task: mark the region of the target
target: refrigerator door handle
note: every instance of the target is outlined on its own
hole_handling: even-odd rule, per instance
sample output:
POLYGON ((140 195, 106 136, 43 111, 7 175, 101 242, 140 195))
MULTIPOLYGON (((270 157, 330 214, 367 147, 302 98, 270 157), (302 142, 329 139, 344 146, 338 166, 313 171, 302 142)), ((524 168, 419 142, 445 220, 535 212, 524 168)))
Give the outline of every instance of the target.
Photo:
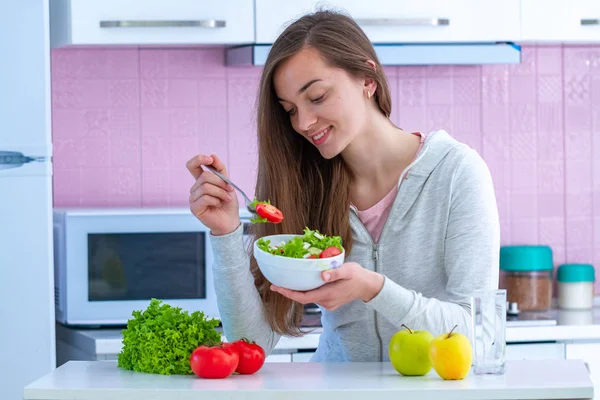
POLYGON ((22 166, 27 163, 34 162, 45 162, 50 160, 50 157, 42 156, 25 156, 22 152, 8 151, 4 151, 0 150, 0 170, 6 169, 17 168, 22 166))

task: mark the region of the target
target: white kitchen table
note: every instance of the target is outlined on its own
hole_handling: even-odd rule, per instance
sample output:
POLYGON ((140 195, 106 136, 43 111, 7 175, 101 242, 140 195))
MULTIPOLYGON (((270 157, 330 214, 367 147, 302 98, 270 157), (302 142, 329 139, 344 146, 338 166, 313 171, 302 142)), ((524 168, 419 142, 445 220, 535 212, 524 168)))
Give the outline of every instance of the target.
POLYGON ((123 370, 117 367, 115 361, 70 361, 24 388, 24 400, 146 400, 237 399, 262 400, 277 399, 344 400, 374 398, 378 400, 393 399, 427 400, 432 399, 456 400, 531 399, 589 399, 593 397, 593 386, 584 363, 579 360, 521 360, 507 362, 505 375, 495 376, 478 376, 471 373, 462 381, 443 381, 433 370, 425 377, 405 377, 398 374, 389 363, 279 363, 265 364, 259 372, 253 375, 234 375, 226 379, 212 380, 198 378, 194 376, 163 376, 123 370))

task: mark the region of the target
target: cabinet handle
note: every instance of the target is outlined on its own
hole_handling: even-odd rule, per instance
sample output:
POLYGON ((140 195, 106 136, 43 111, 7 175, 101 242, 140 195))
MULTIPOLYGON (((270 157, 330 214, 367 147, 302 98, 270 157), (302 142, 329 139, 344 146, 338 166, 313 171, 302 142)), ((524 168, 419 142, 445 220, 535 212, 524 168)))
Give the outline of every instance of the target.
POLYGON ((450 24, 450 20, 445 18, 373 18, 359 18, 354 20, 360 25, 367 26, 446 26, 450 24))
POLYGON ((583 18, 582 18, 580 22, 581 25, 584 26, 592 26, 590 25, 596 26, 600 25, 600 19, 588 18, 589 19, 583 18))
POLYGON ((221 28, 226 27, 226 20, 221 20, 208 19, 206 20, 111 20, 105 21, 107 20, 100 21, 100 27, 103 28, 178 28, 182 27, 215 28, 221 28))

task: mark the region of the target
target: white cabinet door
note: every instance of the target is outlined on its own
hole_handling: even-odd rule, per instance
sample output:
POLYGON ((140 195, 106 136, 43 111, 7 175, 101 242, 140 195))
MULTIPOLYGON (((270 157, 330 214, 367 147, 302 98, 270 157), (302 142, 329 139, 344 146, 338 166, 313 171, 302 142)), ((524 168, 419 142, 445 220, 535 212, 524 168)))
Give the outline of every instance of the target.
POLYGON ((51 17, 52 37, 53 47, 68 45, 86 45, 203 44, 228 44, 253 43, 255 38, 254 31, 254 0, 172 0, 168 1, 160 0, 53 0, 51 17))
POLYGON ((531 344, 509 344, 506 348, 506 360, 548 360, 552 359, 559 360, 565 359, 565 343, 533 343, 531 344))
POLYGON ((523 41, 554 42, 600 42, 600 0, 523 0, 522 7, 522 21, 523 41))
POLYGON ((600 342, 594 343, 570 343, 566 345, 566 355, 567 359, 580 359, 585 361, 590 371, 590 376, 594 386, 594 399, 600 399, 600 342))
MULTIPOLYGON (((51 209, 52 181, 44 165, 33 164, 14 169, 0 170, 0 312, 3 320, 0 330, 0 353, 4 360, 13 360, 3 368, 0 389, 0 399, 21 399, 24 386, 52 371, 56 366, 54 301, 51 226, 51 209), (25 360, 37 360, 32 363, 25 360)), ((33 118, 24 110, 20 114, 25 118, 33 118)), ((43 115, 34 114, 36 118, 43 118, 43 115)), ((0 110, 0 124, 3 119, 0 110)), ((16 60, 10 56, 8 60, 16 60)))
MULTIPOLYGON (((50 122, 50 67, 47 1, 37 1, 27 5, 3 5, 1 9, 2 21, 0 28, 0 52, 1 56, 0 67, 0 151, 15 151, 26 152, 26 155, 47 156, 51 145, 50 122), (31 154, 38 151, 37 147, 43 147, 44 154, 31 154)), ((10 192, 0 191, 3 195, 10 192)))
POLYGON ((272 354, 268 356, 267 356, 265 360, 266 363, 281 362, 291 362, 292 360, 291 354, 272 354))
POLYGON ((313 5, 311 0, 296 0, 292 1, 272 0, 256 0, 256 42, 260 44, 268 44, 273 43, 289 23, 303 15, 312 11, 313 5))
POLYGON ((293 6, 273 0, 257 0, 257 43, 272 42, 282 30, 282 25, 310 10, 321 8, 332 8, 347 12, 358 22, 373 43, 386 43, 409 42, 415 43, 432 42, 477 42, 518 41, 521 35, 520 0, 491 1, 471 0, 424 0, 417 2, 405 0, 397 0, 393 2, 388 0, 339 0, 317 1, 301 0, 293 6), (266 27, 262 29, 260 21, 270 21, 266 27))
POLYGON ((315 353, 316 352, 302 352, 298 353, 293 353, 292 356, 292 362, 309 362, 312 357, 315 353))

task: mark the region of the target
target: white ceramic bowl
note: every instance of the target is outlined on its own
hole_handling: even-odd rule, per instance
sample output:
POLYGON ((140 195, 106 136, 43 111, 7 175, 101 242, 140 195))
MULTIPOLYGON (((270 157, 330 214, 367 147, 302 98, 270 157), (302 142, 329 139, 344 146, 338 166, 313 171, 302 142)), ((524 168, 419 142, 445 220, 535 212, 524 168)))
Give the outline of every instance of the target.
MULTIPOLYGON (((321 276, 322 271, 329 269, 338 267, 344 263, 345 250, 338 256, 321 259, 313 259, 293 258, 275 255, 266 252, 258 248, 257 241, 254 241, 254 254, 259 268, 268 281, 277 286, 293 290, 304 291, 315 289, 321 286, 325 283, 321 276)), ((286 234, 280 235, 265 236, 264 239, 269 240, 271 245, 278 245, 282 243, 287 242, 293 238, 301 235, 286 234)))

